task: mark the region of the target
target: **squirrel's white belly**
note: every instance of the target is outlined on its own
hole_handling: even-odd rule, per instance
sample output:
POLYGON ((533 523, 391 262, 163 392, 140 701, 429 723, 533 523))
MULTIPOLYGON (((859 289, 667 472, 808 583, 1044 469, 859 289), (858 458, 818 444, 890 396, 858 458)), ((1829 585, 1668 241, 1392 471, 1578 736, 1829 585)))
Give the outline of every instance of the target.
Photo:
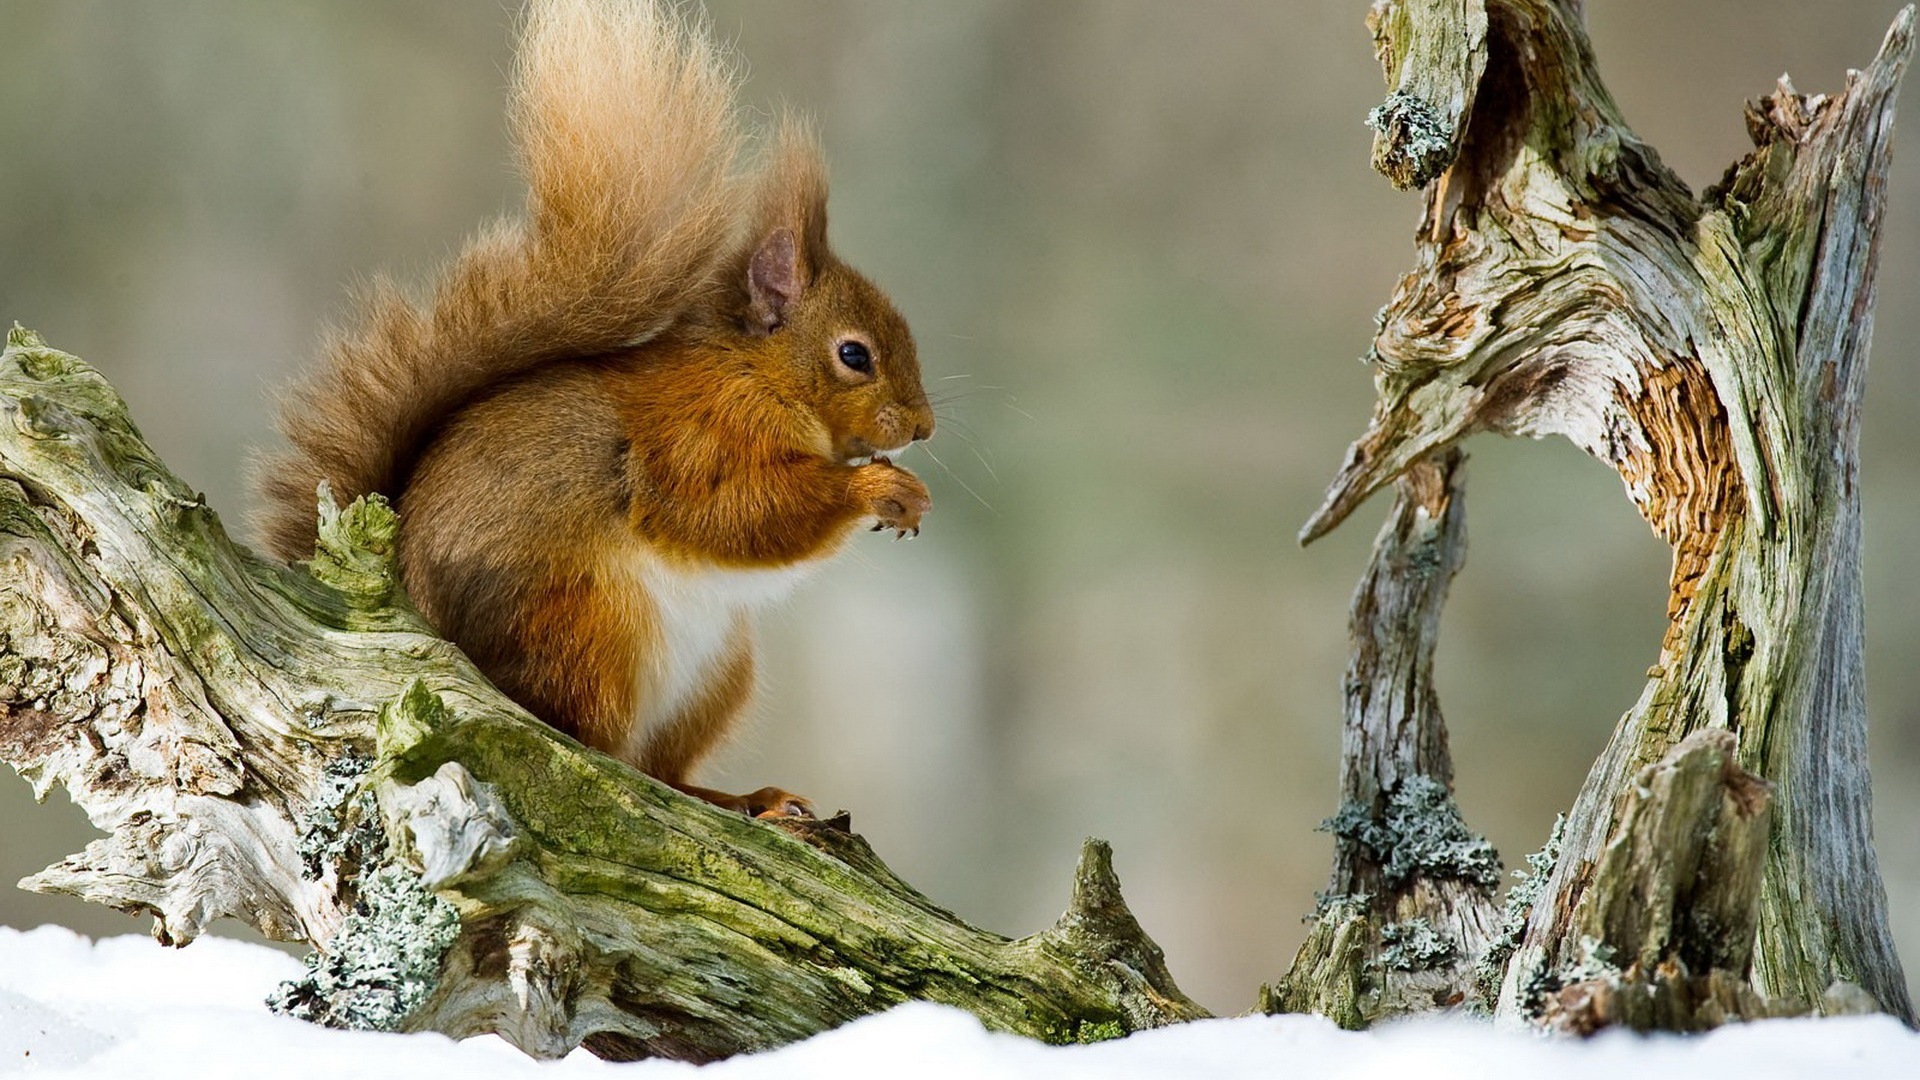
POLYGON ((669 563, 647 552, 634 558, 636 601, 644 607, 644 620, 653 630, 651 646, 639 658, 640 711, 628 736, 635 750, 657 729, 694 705, 743 637, 751 633, 752 615, 786 597, 815 566, 812 562, 783 567, 759 569, 690 566, 669 563))

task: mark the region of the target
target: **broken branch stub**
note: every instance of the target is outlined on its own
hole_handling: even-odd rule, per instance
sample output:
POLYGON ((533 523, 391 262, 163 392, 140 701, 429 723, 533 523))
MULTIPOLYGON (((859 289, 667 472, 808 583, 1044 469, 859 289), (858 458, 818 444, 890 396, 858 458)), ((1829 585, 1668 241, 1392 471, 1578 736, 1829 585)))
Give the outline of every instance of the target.
MULTIPOLYGON (((1913 9, 1900 13, 1875 61, 1834 96, 1804 97, 1785 84, 1746 112, 1756 149, 1697 199, 1628 128, 1600 81, 1574 0, 1487 0, 1486 56, 1455 160, 1428 188, 1415 268, 1394 289, 1373 346, 1379 402, 1302 539, 1319 536, 1415 463, 1477 432, 1566 437, 1620 473, 1631 501, 1674 552, 1667 631, 1645 692, 1621 720, 1566 821, 1562 850, 1504 976, 1499 1013, 1540 1020, 1557 989, 1578 983, 1590 957, 1576 915, 1611 865, 1602 856, 1621 831, 1633 779, 1699 730, 1732 731, 1737 765, 1773 785, 1770 843, 1742 855, 1765 861, 1749 971, 1732 971, 1769 1010, 1826 1009, 1857 996, 1830 987, 1857 983, 1887 1012, 1912 1020, 1871 844, 1861 649, 1857 432, 1896 89, 1913 50, 1913 9)), ((1395 40, 1396 56, 1443 55, 1458 42, 1395 40)), ((1403 36, 1441 33, 1442 20, 1407 18, 1393 24, 1403 36)), ((1669 1012, 1657 1024, 1691 1023, 1669 1012)))
POLYGON ((1368 114, 1367 125, 1375 131, 1372 154, 1373 166, 1401 189, 1419 188, 1441 175, 1457 157, 1486 60, 1487 13, 1484 0, 1376 0, 1366 19, 1389 88, 1387 99, 1368 114))
POLYGON ((432 634, 394 586, 392 513, 377 498, 323 511, 319 554, 310 566, 278 568, 230 543, 213 512, 154 457, 104 378, 17 328, 0 357, 0 755, 45 794, 59 782, 107 836, 22 884, 152 915, 159 939, 184 946, 217 918, 236 918, 277 939, 311 942, 308 974, 275 994, 276 1008, 335 1026, 469 1035, 492 1031, 543 1058, 584 1045, 604 1056, 703 1060, 780 1045, 912 998, 970 1010, 991 1027, 1058 1042, 1096 1039, 1206 1015, 1172 983, 1157 948, 1128 913, 1104 843, 1086 845, 1068 914, 1052 929, 1015 941, 965 925, 899 880, 841 820, 768 825, 690 799, 538 723, 495 690, 452 645, 432 634))
POLYGON ((1803 1010, 1788 1002, 1770 1002, 1754 991, 1748 980, 1757 935, 1771 787, 1736 764, 1737 741, 1730 731, 1708 728, 1689 735, 1661 761, 1642 769, 1623 796, 1616 829, 1602 850, 1570 919, 1569 952, 1553 987, 1526 988, 1541 1000, 1541 1018, 1553 1029, 1585 1035, 1611 1025, 1681 1031, 1708 1028, 1731 1019, 1752 1019, 1803 1010))

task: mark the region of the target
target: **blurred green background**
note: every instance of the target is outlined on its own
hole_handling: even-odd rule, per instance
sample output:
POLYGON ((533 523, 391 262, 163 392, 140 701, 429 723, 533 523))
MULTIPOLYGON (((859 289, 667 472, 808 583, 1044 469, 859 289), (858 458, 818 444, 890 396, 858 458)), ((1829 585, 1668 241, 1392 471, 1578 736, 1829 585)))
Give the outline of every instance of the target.
MULTIPOLYGON (((716 0, 712 19, 750 60, 749 100, 798 103, 820 117, 834 168, 833 228, 840 251, 885 284, 915 325, 930 388, 954 394, 930 451, 909 454, 937 498, 925 535, 902 545, 867 536, 764 627, 763 691, 754 722, 702 781, 741 790, 777 783, 842 808, 904 876, 969 919, 1012 935, 1040 929, 1064 906, 1076 845, 1089 833, 1113 840, 1130 901, 1185 988, 1214 1010, 1239 1011, 1289 963, 1331 852, 1315 825, 1334 807, 1346 610, 1383 503, 1306 552, 1291 539, 1368 414, 1370 317, 1407 266, 1419 202, 1370 173, 1364 114, 1384 93, 1357 3, 1101 0, 775 3, 716 0)), ((106 371, 161 454, 239 527, 246 451, 269 441, 269 392, 302 362, 354 276, 385 267, 418 281, 479 222, 519 201, 501 119, 512 5, 468 0, 302 4, 230 0, 0 0, 0 319, 17 319, 106 371)), ((1514 863, 1536 848, 1639 687, 1661 639, 1667 558, 1608 471, 1562 442, 1510 443, 1486 436, 1470 445, 1471 554, 1446 614, 1439 670, 1466 816, 1514 863)), ((1909 550, 1920 531, 1920 99, 1909 85, 1884 237, 1878 329, 1865 429, 1866 569, 1879 852, 1909 969, 1920 967, 1920 585, 1909 550)), ((1871 57, 1896 8, 1892 0, 1596 0, 1588 6, 1601 67, 1630 121, 1696 189, 1746 149, 1739 107, 1788 69, 1805 92, 1832 90, 1871 57)), ((35 809, 24 781, 0 775, 0 882, 9 883, 84 844, 91 830, 61 793, 35 809)), ((0 888, 0 924, 62 923, 93 933, 140 932, 146 924, 102 909, 0 888)))

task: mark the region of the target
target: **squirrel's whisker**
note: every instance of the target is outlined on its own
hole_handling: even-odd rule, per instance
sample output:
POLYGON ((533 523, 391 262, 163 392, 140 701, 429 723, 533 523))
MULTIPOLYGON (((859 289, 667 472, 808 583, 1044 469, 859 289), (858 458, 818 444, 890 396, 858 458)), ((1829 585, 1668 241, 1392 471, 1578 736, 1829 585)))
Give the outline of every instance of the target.
POLYGON ((971 496, 991 513, 997 514, 997 510, 981 496, 961 477, 949 467, 923 443, 921 446, 930 458, 971 496))

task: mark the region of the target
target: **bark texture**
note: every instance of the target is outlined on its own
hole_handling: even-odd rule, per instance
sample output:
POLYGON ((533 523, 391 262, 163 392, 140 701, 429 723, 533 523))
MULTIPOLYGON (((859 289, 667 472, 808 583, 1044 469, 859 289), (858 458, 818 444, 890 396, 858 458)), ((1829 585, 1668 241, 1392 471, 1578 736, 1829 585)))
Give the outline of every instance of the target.
POLYGON ((1398 481, 1396 500, 1353 601, 1350 624, 1354 650, 1346 675, 1340 809, 1323 827, 1336 836, 1333 873, 1290 973, 1260 997, 1263 1012, 1320 1012, 1353 1029, 1390 1016, 1462 1006, 1473 987, 1476 964, 1489 948, 1500 924, 1492 893, 1499 882, 1499 858, 1489 843, 1468 830, 1451 796, 1452 766, 1431 670, 1441 611, 1450 583, 1465 559, 1464 456, 1457 449, 1413 465, 1398 481))
POLYGON ((1498 1013, 1587 1031, 1598 1022, 1681 1028, 1776 1011, 1850 1011, 1863 999, 1912 1021, 1871 842, 1859 568, 1858 428, 1896 90, 1913 50, 1913 9, 1900 12, 1878 56, 1834 95, 1802 96, 1786 81, 1745 111, 1755 149, 1696 198, 1627 127, 1597 75, 1577 0, 1486 0, 1484 39, 1470 32, 1472 8, 1444 0, 1381 0, 1371 20, 1395 93, 1419 93, 1453 154, 1442 170, 1394 168, 1417 133, 1385 125, 1374 158, 1396 184, 1431 173, 1416 260, 1383 311, 1373 350, 1379 403, 1302 539, 1323 535, 1371 493, 1475 432, 1565 436, 1621 473, 1630 499, 1674 552, 1667 632, 1643 695, 1621 720, 1568 816, 1554 867, 1530 905, 1501 986, 1498 1013), (1655 877, 1729 919, 1714 929, 1684 918, 1657 934, 1621 915, 1640 904, 1683 903, 1646 892, 1655 877), (1609 1006, 1570 1020, 1568 990, 1586 1000, 1596 980, 1613 988, 1685 984, 1652 1010, 1609 1006), (1732 756, 1725 764, 1689 735, 1724 731, 1732 756), (1768 809, 1728 818, 1715 799, 1768 809), (1767 842, 1748 842, 1763 820, 1767 842))
POLYGON ((308 975, 277 993, 275 1007, 335 1026, 471 1034, 496 1031, 534 1056, 558 1056, 583 1043, 601 1056, 705 1059, 780 1045, 911 998, 967 1008, 993 1027, 1057 1042, 1098 1039, 1206 1014, 1174 986, 1158 950, 1125 907, 1105 844, 1088 841, 1063 919, 1046 931, 1014 941, 967 926, 896 878, 843 820, 771 826, 687 798, 535 721, 492 688, 453 646, 432 634, 396 588, 393 515, 377 501, 324 512, 315 560, 289 570, 234 546, 211 510, 154 458, 108 384, 88 366, 16 327, 0 360, 0 754, 44 794, 60 782, 106 836, 21 884, 154 915, 156 937, 183 946, 219 917, 238 918, 274 938, 312 942, 308 975))

